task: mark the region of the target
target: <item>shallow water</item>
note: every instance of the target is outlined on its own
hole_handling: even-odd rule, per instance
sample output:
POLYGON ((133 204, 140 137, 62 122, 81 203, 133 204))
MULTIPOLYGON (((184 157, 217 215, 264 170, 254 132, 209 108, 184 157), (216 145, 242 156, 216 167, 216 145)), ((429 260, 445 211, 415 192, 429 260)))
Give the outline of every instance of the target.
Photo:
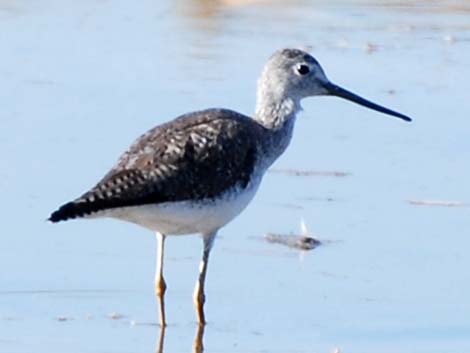
MULTIPOLYGON (((0 186, 3 231, 0 240, 0 352, 155 352, 158 336, 153 286, 155 243, 153 235, 132 225, 113 221, 85 221, 51 225, 44 222, 51 210, 95 184, 132 140, 149 128, 190 110, 222 105, 249 114, 255 105, 255 81, 268 55, 284 46, 308 46, 334 82, 415 118, 411 125, 331 97, 305 100, 292 145, 274 167, 281 170, 334 171, 349 173, 344 177, 268 173, 255 200, 243 214, 221 231, 212 254, 208 275, 206 312, 209 322, 204 335, 205 352, 329 352, 338 347, 343 352, 470 352, 470 262, 467 252, 470 242, 470 190, 468 186, 470 147, 470 94, 468 88, 470 49, 470 7, 463 1, 258 1, 94 1, 68 2, 0 1, 0 96, 2 101, 0 139, 2 154, 0 186), (263 234, 298 232, 302 217, 315 237, 328 244, 303 254, 262 240, 263 234), (414 205, 409 200, 462 202, 462 207, 414 205)), ((168 286, 167 309, 169 324, 164 341, 166 353, 191 351, 196 328, 191 298, 201 247, 199 237, 173 237, 167 242, 165 272, 168 286)))

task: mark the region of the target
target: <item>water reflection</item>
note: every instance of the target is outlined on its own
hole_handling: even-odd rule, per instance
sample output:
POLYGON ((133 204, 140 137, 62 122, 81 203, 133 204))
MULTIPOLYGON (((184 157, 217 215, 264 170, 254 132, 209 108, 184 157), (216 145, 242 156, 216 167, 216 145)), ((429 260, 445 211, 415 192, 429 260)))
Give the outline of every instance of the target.
MULTIPOLYGON (((203 344, 203 340, 205 325, 197 325, 197 327, 195 335, 193 342, 192 351, 192 353, 202 353, 204 350, 203 344)), ((163 353, 164 351, 164 342, 166 330, 166 326, 161 326, 157 343, 156 349, 156 353, 163 353)))
POLYGON ((204 349, 203 344, 203 337, 204 333, 205 325, 198 325, 193 343, 193 353, 202 353, 204 349))
POLYGON ((205 18, 212 17, 217 15, 226 8, 236 7, 240 6, 271 2, 268 0, 206 0, 192 0, 180 7, 182 13, 191 17, 200 18, 205 18))
POLYGON ((240 30, 246 29, 247 24, 255 28, 260 21, 272 21, 273 17, 266 14, 266 11, 270 11, 274 9, 274 13, 282 16, 289 9, 294 9, 298 6, 307 6, 311 9, 308 1, 304 0, 188 0, 176 4, 176 10, 177 17, 185 21, 185 25, 191 28, 204 33, 209 33, 219 36, 224 30, 229 28, 230 23, 236 23, 237 27, 241 26, 240 30), (246 9, 251 9, 247 13, 246 9))
POLYGON ((166 326, 160 326, 160 330, 156 348, 156 353, 163 353, 164 341, 166 326))

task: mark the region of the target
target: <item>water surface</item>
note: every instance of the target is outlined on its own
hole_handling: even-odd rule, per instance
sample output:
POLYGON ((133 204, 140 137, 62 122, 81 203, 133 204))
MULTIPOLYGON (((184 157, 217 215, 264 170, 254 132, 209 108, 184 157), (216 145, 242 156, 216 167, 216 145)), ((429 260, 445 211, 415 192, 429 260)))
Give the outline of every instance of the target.
MULTIPOLYGON (((470 352, 469 247, 470 214, 469 161, 470 141, 470 94, 468 88, 470 48, 469 6, 462 1, 258 1, 94 1, 68 2, 0 1, 0 94, 2 98, 0 144, 3 152, 0 185, 3 232, 0 241, 0 352, 154 352, 158 339, 153 283, 155 244, 153 235, 138 227, 115 221, 85 221, 51 225, 44 221, 53 209, 91 187, 136 137, 155 125, 192 110, 222 105, 249 114, 254 110, 256 79, 269 54, 283 46, 308 46, 333 81, 415 118, 411 125, 334 98, 306 99, 291 146, 275 168, 345 172, 346 177, 267 174, 256 198, 245 212, 220 232, 209 266, 207 315, 209 322, 204 335, 205 352, 329 352, 338 347, 344 352, 470 352), (302 217, 315 237, 328 244, 305 254, 263 241, 263 234, 298 232, 302 217), (406 200, 439 200, 465 203, 460 207, 413 205, 406 200)), ((170 237, 166 248, 167 311, 169 325, 165 338, 165 352, 190 352, 196 329, 191 297, 201 249, 199 237, 170 237)))

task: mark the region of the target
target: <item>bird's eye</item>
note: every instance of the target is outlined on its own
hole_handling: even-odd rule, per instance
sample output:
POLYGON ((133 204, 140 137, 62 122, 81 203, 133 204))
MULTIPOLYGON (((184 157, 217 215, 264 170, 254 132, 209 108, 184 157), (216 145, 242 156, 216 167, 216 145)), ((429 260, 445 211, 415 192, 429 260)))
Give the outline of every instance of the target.
POLYGON ((296 68, 297 72, 301 75, 305 75, 309 73, 310 72, 310 68, 307 65, 303 64, 298 64, 296 68))

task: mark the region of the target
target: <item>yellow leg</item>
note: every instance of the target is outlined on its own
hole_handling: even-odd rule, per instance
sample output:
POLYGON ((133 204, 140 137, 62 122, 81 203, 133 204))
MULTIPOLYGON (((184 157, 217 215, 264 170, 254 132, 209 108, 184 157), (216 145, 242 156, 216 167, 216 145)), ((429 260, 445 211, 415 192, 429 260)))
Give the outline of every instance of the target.
POLYGON ((209 257, 210 252, 216 235, 216 231, 208 234, 203 234, 204 245, 202 258, 200 263, 198 280, 196 284, 193 297, 198 321, 199 325, 205 325, 206 323, 204 311, 205 296, 204 289, 205 280, 209 257))
POLYGON ((158 232, 156 233, 157 241, 157 258, 156 262, 155 285, 155 290, 157 298, 159 309, 159 321, 161 328, 166 326, 165 312, 164 301, 164 296, 166 289, 166 284, 163 277, 163 267, 164 247, 165 235, 158 232))

